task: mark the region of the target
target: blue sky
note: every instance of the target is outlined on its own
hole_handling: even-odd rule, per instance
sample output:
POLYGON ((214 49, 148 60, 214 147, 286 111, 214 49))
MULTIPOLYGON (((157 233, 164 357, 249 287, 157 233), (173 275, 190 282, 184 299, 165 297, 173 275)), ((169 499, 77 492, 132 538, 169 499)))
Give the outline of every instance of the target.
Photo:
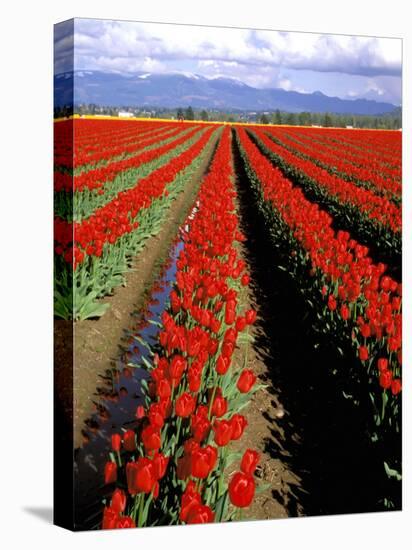
MULTIPOLYGON (((210 78, 221 76, 236 78, 249 85, 259 88, 280 88, 307 93, 319 90, 327 95, 348 99, 365 98, 391 102, 397 105, 401 104, 401 39, 352 36, 208 27, 84 19, 76 19, 74 27, 74 69, 79 70, 96 70, 125 73, 141 72, 154 73, 181 72, 197 74, 210 78)), ((62 24, 56 31, 56 49, 55 74, 70 70, 70 38, 67 25, 62 24)))

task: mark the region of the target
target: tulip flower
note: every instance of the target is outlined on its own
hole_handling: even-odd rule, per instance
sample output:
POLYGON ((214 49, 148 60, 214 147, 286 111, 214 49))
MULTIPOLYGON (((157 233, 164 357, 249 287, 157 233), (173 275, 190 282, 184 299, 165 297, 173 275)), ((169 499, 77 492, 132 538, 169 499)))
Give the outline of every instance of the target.
POLYGON ((196 401, 194 397, 186 392, 177 398, 175 406, 176 415, 182 417, 187 417, 191 415, 195 409, 196 405, 196 401))
POLYGON ((127 528, 135 528, 136 526, 135 522, 134 521, 131 517, 127 516, 122 516, 117 519, 115 526, 116 529, 127 528))
POLYGON ((189 481, 185 490, 182 496, 181 503, 181 508, 179 516, 180 520, 186 522, 189 513, 192 507, 196 507, 196 506, 201 504, 201 495, 197 492, 195 483, 193 481, 189 481))
POLYGON ((368 349, 366 346, 360 346, 358 351, 359 357, 361 361, 365 361, 367 360, 369 356, 368 349))
POLYGON ((131 452, 135 451, 136 450, 136 446, 135 433, 133 430, 128 430, 124 433, 123 440, 123 445, 125 450, 131 452))
POLYGON ((103 513, 102 529, 113 529, 116 527, 116 523, 119 517, 119 516, 118 512, 111 507, 105 507, 103 513))
POLYGON ((232 504, 237 507, 242 508, 248 507, 251 503, 253 499, 255 492, 255 484, 254 480, 252 476, 241 472, 237 472, 232 478, 230 482, 228 487, 229 493, 229 497, 232 504))
POLYGON ((137 462, 128 462, 126 466, 126 474, 128 490, 131 495, 143 492, 144 493, 150 493, 154 487, 157 480, 156 475, 155 467, 153 463, 150 459, 140 456, 137 462))
POLYGON ((169 462, 169 457, 167 457, 160 453, 156 453, 153 458, 152 460, 154 468, 154 474, 156 478, 156 480, 163 478, 166 472, 167 466, 169 462))
POLYGON ((259 461, 260 456, 258 452, 254 450, 247 449, 244 454, 241 461, 241 470, 244 474, 252 476, 254 473, 257 465, 259 461))
POLYGON ((256 381, 256 376, 253 372, 253 371, 246 369, 244 369, 241 373, 237 382, 237 386, 238 390, 242 393, 246 393, 250 391, 255 383, 256 381))
POLYGON ((159 428, 154 426, 150 425, 142 430, 141 435, 141 439, 145 448, 146 452, 158 450, 161 445, 161 436, 159 428))
POLYGON ((116 452, 119 452, 121 447, 121 436, 118 434, 112 434, 111 438, 111 442, 112 450, 116 452))
POLYGON ((191 507, 188 512, 186 522, 188 524, 199 524, 210 523, 214 521, 214 513, 209 506, 205 505, 198 504, 191 507))
POLYGON ((244 431, 248 424, 248 423, 245 417, 239 414, 235 414, 231 417, 230 421, 231 427, 232 428, 231 437, 232 440, 236 440, 240 439, 243 434, 244 431))
POLYGON ((380 386, 384 389, 388 389, 391 387, 392 383, 392 372, 389 370, 385 370, 381 372, 379 379, 380 386))
POLYGON ((245 316, 246 321, 248 325, 252 325, 255 321, 257 316, 256 311, 252 309, 250 309, 246 311, 245 316))
POLYGON ((219 446, 225 446, 231 441, 232 437, 232 430, 233 432, 232 424, 228 421, 223 420, 219 421, 215 421, 213 427, 215 434, 214 439, 215 443, 219 446))
POLYGON ((220 417, 226 414, 228 408, 228 404, 226 399, 222 396, 216 396, 213 401, 213 403, 211 408, 211 412, 212 416, 220 417))
POLYGON ((111 508, 117 512, 118 514, 123 513, 126 507, 126 502, 127 498, 126 495, 123 490, 117 488, 113 493, 111 500, 111 508))
POLYGON ((209 445, 204 448, 199 448, 193 451, 191 455, 191 476, 201 479, 205 479, 213 469, 216 463, 217 457, 217 449, 209 445))
POLYGON ((393 379, 391 383, 391 389, 392 395, 398 395, 401 391, 402 387, 401 380, 399 379, 393 379))
POLYGON ((112 462, 107 462, 105 465, 104 472, 104 476, 105 484, 108 484, 116 482, 117 478, 117 467, 116 463, 112 462))

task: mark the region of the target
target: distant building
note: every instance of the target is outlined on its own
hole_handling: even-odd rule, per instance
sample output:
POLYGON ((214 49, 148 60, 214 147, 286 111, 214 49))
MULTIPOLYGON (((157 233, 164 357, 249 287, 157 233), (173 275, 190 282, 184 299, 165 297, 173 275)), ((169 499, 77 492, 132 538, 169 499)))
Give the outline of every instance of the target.
POLYGON ((351 125, 346 125, 346 129, 353 129, 353 126, 351 125))
POLYGON ((128 118, 130 118, 134 116, 135 115, 131 112, 119 111, 118 114, 119 117, 128 118))

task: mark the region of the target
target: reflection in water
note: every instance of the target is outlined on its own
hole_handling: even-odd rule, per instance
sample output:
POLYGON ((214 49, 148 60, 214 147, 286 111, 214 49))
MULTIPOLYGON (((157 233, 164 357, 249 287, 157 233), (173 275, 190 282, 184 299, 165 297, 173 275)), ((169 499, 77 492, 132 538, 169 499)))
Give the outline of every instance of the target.
POLYGON ((103 471, 111 446, 110 442, 112 433, 120 433, 123 429, 129 429, 137 426, 136 408, 143 403, 140 380, 149 378, 147 371, 141 367, 137 368, 126 366, 130 363, 141 365, 143 356, 150 361, 150 352, 147 345, 152 346, 156 344, 159 327, 155 324, 160 321, 174 283, 176 274, 176 261, 184 245, 183 236, 172 248, 169 257, 163 267, 163 272, 152 288, 149 299, 139 314, 139 321, 134 325, 127 342, 127 348, 122 358, 118 360, 116 368, 106 371, 106 375, 101 377, 103 384, 96 390, 95 411, 86 421, 83 433, 83 446, 75 450, 75 517, 76 529, 91 529, 100 527, 102 508, 102 499, 111 496, 111 491, 103 483, 103 471))

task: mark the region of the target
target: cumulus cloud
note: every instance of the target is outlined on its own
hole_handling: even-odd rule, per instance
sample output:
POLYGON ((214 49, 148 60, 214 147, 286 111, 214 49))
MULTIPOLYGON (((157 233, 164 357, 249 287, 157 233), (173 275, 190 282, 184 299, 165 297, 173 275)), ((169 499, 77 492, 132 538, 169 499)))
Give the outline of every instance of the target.
MULTIPOLYGON (((195 72, 207 77, 226 76, 239 79, 248 85, 261 88, 276 87, 299 91, 312 91, 303 76, 311 71, 315 74, 324 75, 331 80, 338 75, 347 75, 348 83, 340 95, 349 96, 350 90, 357 94, 361 86, 350 86, 350 77, 364 79, 363 88, 372 79, 377 87, 363 92, 378 95, 381 87, 387 97, 384 79, 392 79, 392 96, 400 97, 401 61, 401 40, 398 39, 255 30, 179 25, 80 19, 76 19, 74 29, 74 68, 80 70, 99 70, 125 73, 142 71, 147 72, 195 72), (396 80, 397 91, 393 91, 393 84, 396 80)), ((67 48, 69 40, 67 36, 59 38, 59 52, 55 67, 56 72, 63 70, 67 63, 67 48)))
POLYGON ((77 19, 75 25, 76 62, 80 65, 92 64, 91 69, 99 68, 99 60, 110 58, 112 67, 117 67, 121 71, 127 70, 127 59, 136 66, 148 58, 155 59, 159 62, 169 62, 187 59, 199 61, 235 62, 239 65, 262 67, 285 67, 297 70, 312 70, 324 72, 337 72, 367 76, 390 75, 401 75, 401 41, 397 39, 290 32, 264 31, 193 26, 91 20, 77 19))
POLYGON ((72 20, 67 21, 56 24, 54 28, 54 70, 55 74, 66 72, 72 70, 74 59, 73 60, 74 52, 74 21, 72 20))

